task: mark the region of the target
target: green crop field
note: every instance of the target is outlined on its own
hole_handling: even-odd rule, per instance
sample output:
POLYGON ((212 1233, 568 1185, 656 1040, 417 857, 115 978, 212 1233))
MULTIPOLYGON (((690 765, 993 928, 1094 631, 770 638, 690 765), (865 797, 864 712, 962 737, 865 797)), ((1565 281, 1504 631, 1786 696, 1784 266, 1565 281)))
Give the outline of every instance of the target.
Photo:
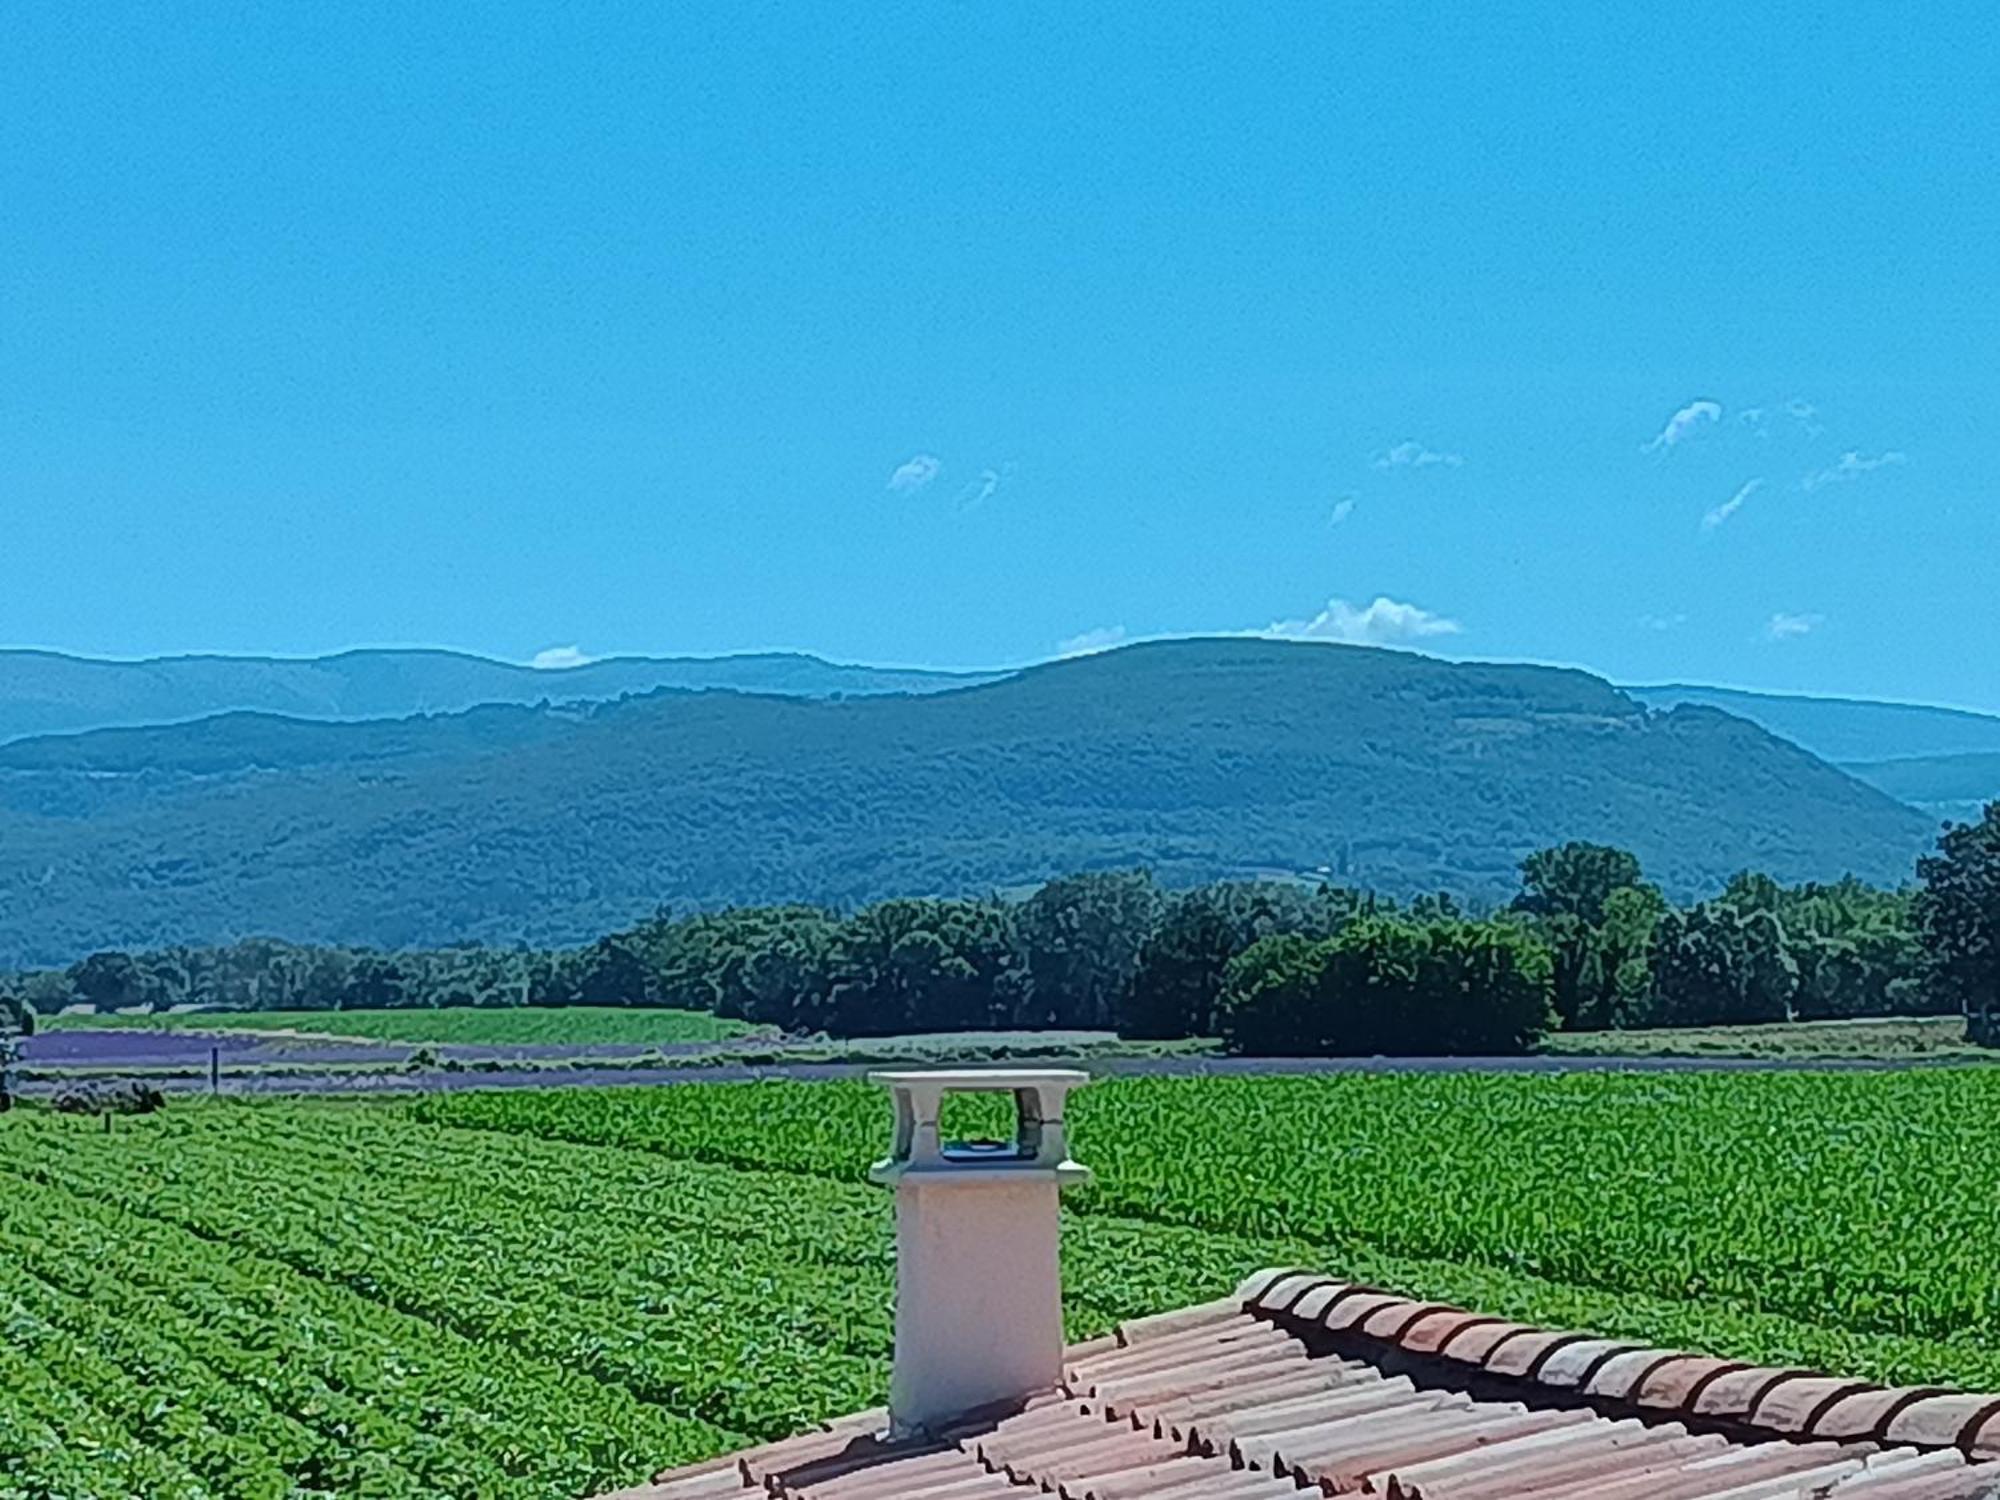
MULTIPOLYGON (((392 1101, 184 1102, 113 1128, 26 1108, 0 1119, 0 1495, 575 1495, 881 1400, 886 1380, 892 1262, 888 1197, 861 1178, 888 1133, 885 1100, 867 1085, 771 1084, 465 1094, 392 1101)), ((1085 1336, 1123 1317, 1217 1295, 1260 1264, 1295 1262, 1516 1317, 1878 1378, 2000 1389, 1999 1071, 1970 1068, 1893 1074, 1433 1076, 1126 1080, 1095 1084, 1072 1103, 1076 1151, 1099 1175, 1069 1206, 1065 1247, 1071 1332, 1085 1336)))
POLYGON ((524 1044, 651 1045, 709 1042, 757 1034, 768 1030, 703 1012, 665 1009, 596 1007, 510 1008, 461 1007, 315 1011, 201 1012, 172 1015, 82 1015, 53 1017, 47 1024, 58 1029, 97 1029, 102 1028, 284 1032, 401 1043, 496 1045, 524 1044))

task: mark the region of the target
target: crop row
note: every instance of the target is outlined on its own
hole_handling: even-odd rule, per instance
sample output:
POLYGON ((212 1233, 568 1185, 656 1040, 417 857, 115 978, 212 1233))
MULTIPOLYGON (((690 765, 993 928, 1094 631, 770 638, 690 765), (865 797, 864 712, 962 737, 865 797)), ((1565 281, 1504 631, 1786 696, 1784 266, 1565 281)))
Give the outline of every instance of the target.
MULTIPOLYGON (((1899 1337, 2000 1339, 2000 1217, 2000 1069, 1885 1074, 1572 1075, 1557 1077, 1463 1075, 1113 1080, 1074 1096, 1069 1126, 1077 1155, 1096 1171, 1095 1184, 1071 1200, 1075 1210, 1250 1237, 1308 1241, 1343 1262, 1368 1254, 1494 1266, 1564 1285, 1669 1299, 1694 1299, 1899 1337)), ((887 1127, 884 1097, 868 1086, 767 1083, 723 1089, 448 1096, 414 1105, 424 1121, 644 1150, 671 1157, 854 1181, 887 1127)))

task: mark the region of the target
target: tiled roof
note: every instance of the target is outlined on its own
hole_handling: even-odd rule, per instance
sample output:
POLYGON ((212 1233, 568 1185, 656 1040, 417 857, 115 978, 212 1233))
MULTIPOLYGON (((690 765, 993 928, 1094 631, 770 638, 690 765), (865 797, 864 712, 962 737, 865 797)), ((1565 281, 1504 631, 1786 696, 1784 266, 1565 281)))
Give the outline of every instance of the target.
POLYGON ((1270 1271, 1247 1280, 1233 1298, 1137 1321, 1068 1353, 1062 1387, 924 1442, 885 1442, 883 1412, 862 1413, 816 1432, 660 1476, 614 1500, 724 1500, 753 1491, 789 1500, 1019 1500, 1042 1491, 1070 1500, 1283 1500, 1305 1489, 1415 1500, 1693 1500, 1986 1500, 2000 1493, 2000 1397, 1881 1387, 1807 1372, 1756 1367, 1572 1333, 1550 1332, 1304 1273, 1270 1271))

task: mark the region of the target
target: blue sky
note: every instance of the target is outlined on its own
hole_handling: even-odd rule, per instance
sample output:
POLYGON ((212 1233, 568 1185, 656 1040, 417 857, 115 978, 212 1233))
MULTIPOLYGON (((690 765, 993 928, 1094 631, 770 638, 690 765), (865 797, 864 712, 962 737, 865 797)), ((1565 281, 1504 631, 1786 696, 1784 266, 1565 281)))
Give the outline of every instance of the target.
POLYGON ((0 642, 110 654, 438 643, 509 657, 799 647, 846 659, 976 666, 1148 634, 1269 629, 1587 665, 1623 680, 1685 679, 2000 707, 2000 158, 2000 31, 1989 7, 1165 7, 93 6, 22 9, 0 54, 0 642))

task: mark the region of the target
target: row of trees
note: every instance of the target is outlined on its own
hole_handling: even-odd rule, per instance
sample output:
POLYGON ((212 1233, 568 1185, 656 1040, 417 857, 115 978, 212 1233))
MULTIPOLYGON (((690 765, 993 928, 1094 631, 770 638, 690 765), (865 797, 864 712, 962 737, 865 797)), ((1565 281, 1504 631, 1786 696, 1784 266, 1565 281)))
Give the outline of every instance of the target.
POLYGON ((1881 890, 1855 881, 1786 887, 1761 874, 1742 874, 1714 899, 1675 909, 1643 879, 1637 860, 1624 851, 1584 843, 1536 853, 1523 863, 1524 891, 1515 908, 1531 916, 1553 955, 1553 1002, 1564 1025, 1573 1029, 1726 1024, 1941 1012, 1961 1008, 1958 996, 1926 980, 1927 952, 1918 920, 1922 892, 1881 890))
POLYGON ((1964 1011, 1977 1035, 1990 1035, 2000 1008, 2000 802, 1976 823, 1948 829, 1911 890, 1888 891, 1853 882, 1788 886, 1748 873, 1711 900, 1673 907, 1627 851, 1579 842, 1539 851, 1523 861, 1521 893, 1505 910, 1471 915, 1443 896, 1399 906, 1365 892, 1273 882, 1228 882, 1168 893, 1146 872, 1103 872, 1053 879, 1025 899, 892 899, 845 914, 803 905, 659 915, 577 949, 460 948, 398 954, 255 940, 218 948, 96 953, 65 969, 0 979, 0 1009, 47 1010, 82 1001, 104 1009, 198 1005, 252 1009, 488 1005, 662 1005, 707 1010, 804 1033, 862 1036, 979 1028, 1106 1029, 1137 1037, 1223 1036, 1247 1052, 1519 1051, 1547 1028, 1649 1027, 1964 1011))

